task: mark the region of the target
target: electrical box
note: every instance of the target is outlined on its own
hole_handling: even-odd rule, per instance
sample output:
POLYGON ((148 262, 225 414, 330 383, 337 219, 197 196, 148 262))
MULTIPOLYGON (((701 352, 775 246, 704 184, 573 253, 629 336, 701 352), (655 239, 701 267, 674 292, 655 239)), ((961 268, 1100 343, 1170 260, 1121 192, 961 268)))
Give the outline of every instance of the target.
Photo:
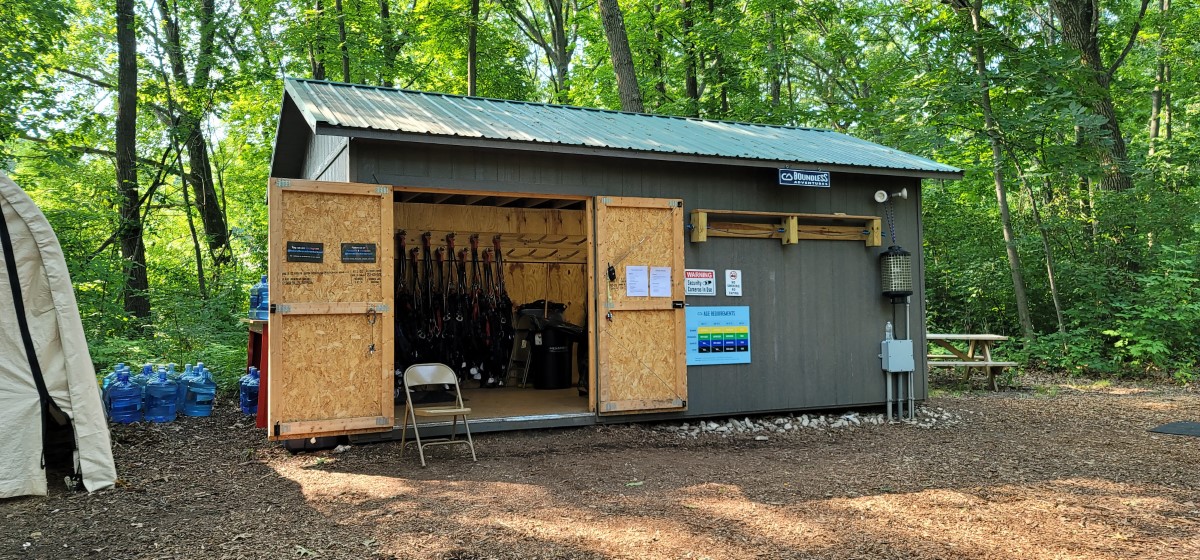
POLYGON ((882 369, 890 373, 903 372, 913 372, 915 368, 912 340, 894 340, 884 340, 881 344, 881 351, 882 369))

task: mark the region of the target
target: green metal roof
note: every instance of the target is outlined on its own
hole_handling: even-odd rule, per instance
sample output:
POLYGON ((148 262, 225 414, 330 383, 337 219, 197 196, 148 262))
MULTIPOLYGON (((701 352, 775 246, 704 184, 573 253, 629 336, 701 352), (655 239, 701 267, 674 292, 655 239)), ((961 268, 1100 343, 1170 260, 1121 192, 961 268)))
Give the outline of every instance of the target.
POLYGON ((736 160, 761 166, 854 169, 871 174, 897 170, 906 175, 951 178, 961 177, 960 169, 830 130, 662 116, 565 106, 461 96, 378 87, 287 78, 284 87, 312 129, 328 127, 479 141, 493 141, 528 144, 532 148, 582 148, 613 152, 613 156, 658 157, 665 159, 682 156, 736 160))

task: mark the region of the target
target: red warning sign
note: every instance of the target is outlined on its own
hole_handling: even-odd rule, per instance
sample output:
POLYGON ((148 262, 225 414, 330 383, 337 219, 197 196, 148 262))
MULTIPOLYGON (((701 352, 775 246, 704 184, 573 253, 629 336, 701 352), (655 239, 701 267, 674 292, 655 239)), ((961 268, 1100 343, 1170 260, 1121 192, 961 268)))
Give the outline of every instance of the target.
POLYGON ((690 296, 716 296, 716 291, 715 270, 685 269, 685 295, 690 296))

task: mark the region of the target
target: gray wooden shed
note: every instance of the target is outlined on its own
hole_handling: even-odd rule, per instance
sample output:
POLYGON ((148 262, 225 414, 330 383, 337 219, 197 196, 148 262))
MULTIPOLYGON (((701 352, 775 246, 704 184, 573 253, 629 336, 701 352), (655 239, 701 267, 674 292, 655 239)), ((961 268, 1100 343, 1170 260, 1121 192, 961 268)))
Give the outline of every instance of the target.
MULTIPOLYGON (((509 293, 517 304, 543 298, 568 304, 566 320, 586 327, 588 370, 572 372, 583 388, 468 389, 477 431, 880 405, 886 398, 879 354, 886 321, 925 349, 921 240, 921 179, 961 179, 960 169, 824 129, 723 122, 446 95, 298 79, 287 79, 271 166, 271 298, 275 309, 270 321, 269 434, 274 439, 357 433, 387 437, 399 422, 392 403, 395 313, 392 233, 403 230, 412 238, 430 231, 435 241, 447 233, 502 239, 509 293), (879 255, 893 242, 877 190, 908 197, 893 197, 895 243, 914 253, 910 318, 881 294, 879 255), (344 245, 378 247, 373 263, 345 259, 344 245), (300 254, 305 247, 344 247, 340 263, 332 251, 321 263, 300 254)), ((927 388, 924 352, 917 350, 915 368, 917 399, 925 399, 927 388)))

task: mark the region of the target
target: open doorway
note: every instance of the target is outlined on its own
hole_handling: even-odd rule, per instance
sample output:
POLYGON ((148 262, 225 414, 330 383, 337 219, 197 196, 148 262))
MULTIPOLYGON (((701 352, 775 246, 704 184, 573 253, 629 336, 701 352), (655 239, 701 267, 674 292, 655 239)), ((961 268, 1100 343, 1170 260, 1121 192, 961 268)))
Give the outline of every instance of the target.
MULTIPOLYGON (((589 197, 393 187, 395 241, 396 369, 401 372, 412 363, 434 361, 448 364, 457 372, 474 421, 505 420, 589 415, 594 411, 587 311, 591 301, 589 272, 592 268, 591 203, 589 197)), ((445 396, 435 390, 413 395, 418 402, 432 403, 445 396)), ((398 392, 397 418, 404 414, 402 393, 398 392)))

